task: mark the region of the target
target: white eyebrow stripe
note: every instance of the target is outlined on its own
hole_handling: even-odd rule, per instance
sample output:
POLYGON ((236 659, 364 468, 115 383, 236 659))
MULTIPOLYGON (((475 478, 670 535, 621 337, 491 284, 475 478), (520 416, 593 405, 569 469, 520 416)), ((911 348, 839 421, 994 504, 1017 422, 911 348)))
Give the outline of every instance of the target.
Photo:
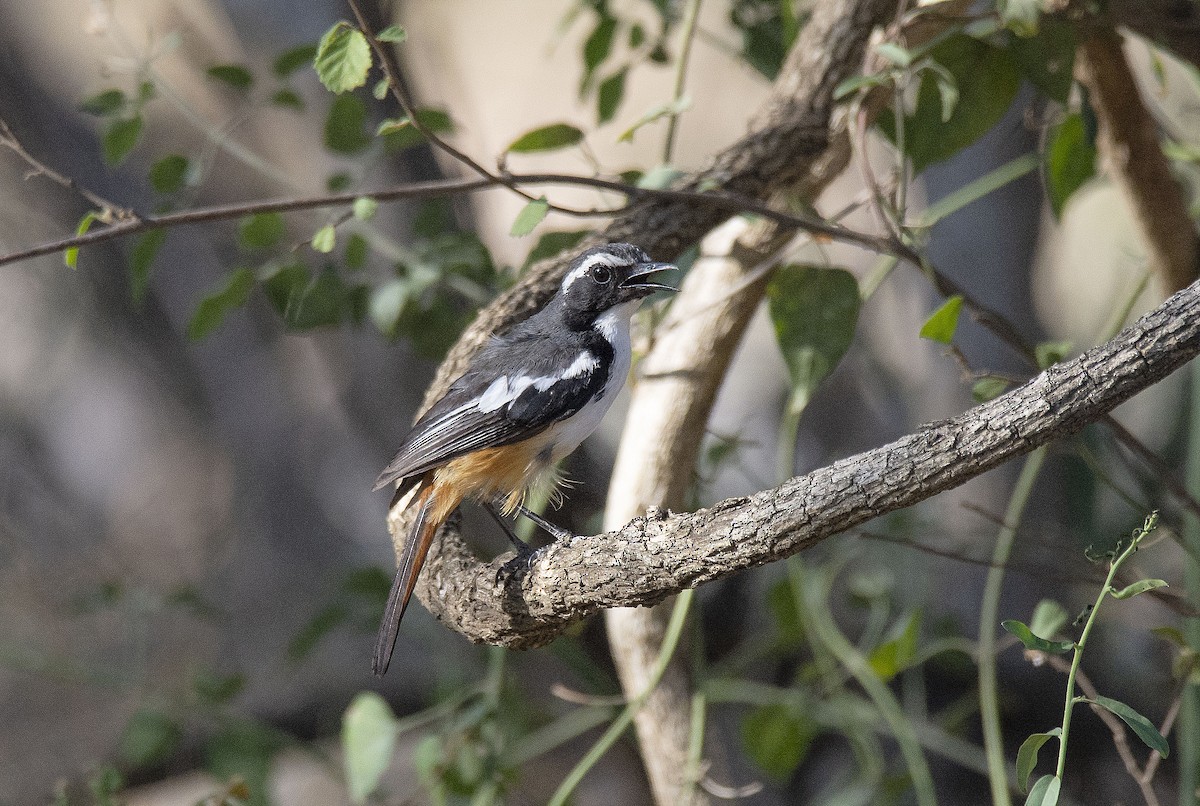
POLYGON ((600 252, 587 258, 577 267, 567 274, 562 283, 561 290, 565 292, 577 280, 583 276, 596 265, 605 264, 613 268, 623 262, 616 256, 606 252, 600 252))

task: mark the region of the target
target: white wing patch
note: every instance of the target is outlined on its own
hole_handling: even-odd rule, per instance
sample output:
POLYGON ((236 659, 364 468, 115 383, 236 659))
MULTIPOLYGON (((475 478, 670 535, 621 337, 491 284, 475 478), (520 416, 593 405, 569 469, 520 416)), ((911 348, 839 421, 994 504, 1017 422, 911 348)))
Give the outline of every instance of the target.
POLYGON ((503 376, 497 378, 477 400, 476 405, 479 411, 487 413, 497 410, 517 399, 525 390, 532 386, 540 391, 545 391, 561 380, 578 377, 595 371, 599 366, 599 360, 589 351, 584 350, 561 374, 550 376, 538 376, 534 377, 519 374, 515 377, 503 376))

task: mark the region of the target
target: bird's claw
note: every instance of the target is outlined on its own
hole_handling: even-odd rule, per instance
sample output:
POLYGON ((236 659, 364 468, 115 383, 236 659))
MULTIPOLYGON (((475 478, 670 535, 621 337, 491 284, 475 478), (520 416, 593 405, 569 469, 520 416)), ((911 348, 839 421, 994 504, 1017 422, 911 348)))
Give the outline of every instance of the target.
POLYGON ((542 549, 532 547, 522 542, 517 549, 514 557, 503 563, 497 571, 495 577, 495 584, 499 585, 519 571, 529 569, 537 555, 541 553, 542 549))

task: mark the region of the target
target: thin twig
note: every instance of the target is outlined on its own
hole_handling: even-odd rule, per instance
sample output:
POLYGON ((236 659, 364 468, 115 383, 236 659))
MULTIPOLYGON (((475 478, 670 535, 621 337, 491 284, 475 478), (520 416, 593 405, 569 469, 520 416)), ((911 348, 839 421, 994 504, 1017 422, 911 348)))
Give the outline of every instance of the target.
POLYGON ((62 174, 36 158, 25 149, 7 122, 0 117, 0 144, 17 154, 32 170, 26 174, 26 179, 36 176, 43 176, 57 184, 80 195, 83 199, 100 211, 99 220, 108 223, 138 220, 138 215, 131 209, 116 204, 83 186, 71 178, 62 174))
MULTIPOLYGON (((91 245, 153 229, 232 219, 247 215, 272 212, 289 212, 351 204, 360 197, 383 201, 433 198, 490 189, 497 186, 491 179, 481 177, 438 180, 410 183, 386 189, 326 194, 318 196, 243 202, 118 221, 111 226, 0 256, 0 266, 71 248, 91 245)), ((615 180, 564 174, 509 174, 506 179, 518 185, 574 185, 598 188, 624 194, 634 202, 656 199, 707 205, 731 212, 754 214, 775 222, 883 253, 907 259, 916 255, 908 247, 888 239, 860 232, 813 217, 780 211, 749 197, 722 191, 703 192, 688 190, 646 189, 615 180)), ((616 208, 601 214, 615 216, 628 208, 616 208)))

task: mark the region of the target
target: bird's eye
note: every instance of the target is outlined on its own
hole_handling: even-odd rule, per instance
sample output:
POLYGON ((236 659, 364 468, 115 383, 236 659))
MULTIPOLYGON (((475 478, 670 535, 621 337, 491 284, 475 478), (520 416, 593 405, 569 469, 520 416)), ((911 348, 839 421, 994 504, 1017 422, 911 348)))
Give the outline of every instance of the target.
POLYGON ((595 283, 602 285, 606 285, 612 281, 612 272, 608 267, 601 265, 597 265, 592 270, 591 275, 595 283))

